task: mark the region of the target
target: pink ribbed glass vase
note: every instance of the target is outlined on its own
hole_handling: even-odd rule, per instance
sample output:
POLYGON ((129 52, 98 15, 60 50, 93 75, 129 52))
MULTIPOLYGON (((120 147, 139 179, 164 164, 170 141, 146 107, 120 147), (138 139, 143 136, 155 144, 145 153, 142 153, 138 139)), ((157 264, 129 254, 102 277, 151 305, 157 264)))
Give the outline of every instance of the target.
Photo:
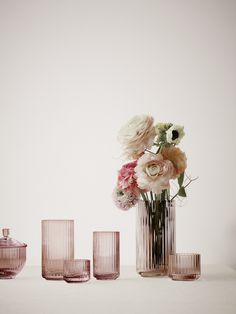
POLYGON ((136 236, 136 269, 139 274, 144 277, 165 276, 168 274, 168 258, 169 254, 174 254, 176 249, 175 242, 175 206, 174 202, 166 201, 145 201, 140 200, 138 203, 137 213, 136 236))
POLYGON ((119 236, 120 236, 119 232, 93 232, 93 274, 96 279, 101 280, 113 279, 113 280, 118 278, 120 274, 120 259, 119 236))
POLYGON ((42 275, 45 279, 52 280, 59 280, 63 279, 63 268, 64 260, 70 259, 74 258, 74 220, 42 220, 42 275))

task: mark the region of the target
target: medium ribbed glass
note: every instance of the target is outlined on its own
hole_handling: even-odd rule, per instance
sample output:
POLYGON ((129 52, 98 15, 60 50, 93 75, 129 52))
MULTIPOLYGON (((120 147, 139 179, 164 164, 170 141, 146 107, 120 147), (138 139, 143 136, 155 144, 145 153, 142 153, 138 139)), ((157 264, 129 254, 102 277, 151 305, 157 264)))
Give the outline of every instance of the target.
POLYGON ((114 279, 118 278, 120 274, 120 249, 119 242, 120 236, 119 232, 93 232, 93 274, 95 278, 99 280, 114 279))
POLYGON ((42 220, 42 275, 45 279, 49 279, 54 280, 63 279, 63 268, 64 260, 70 259, 74 259, 74 220, 42 220))
POLYGON ((141 199, 138 203, 136 225, 136 269, 139 274, 144 277, 161 276, 166 276, 168 272, 168 255, 175 253, 176 248, 175 233, 175 206, 174 202, 166 201, 142 201, 141 199))
POLYGON ((200 254, 190 253, 179 253, 177 254, 169 255, 169 268, 168 272, 170 277, 174 280, 182 280, 186 281, 195 280, 199 278, 201 274, 201 258, 200 254))
POLYGON ((84 259, 76 259, 72 260, 68 260, 64 261, 64 269, 63 274, 64 272, 63 278, 66 282, 70 283, 74 283, 87 282, 90 278, 90 260, 84 259))

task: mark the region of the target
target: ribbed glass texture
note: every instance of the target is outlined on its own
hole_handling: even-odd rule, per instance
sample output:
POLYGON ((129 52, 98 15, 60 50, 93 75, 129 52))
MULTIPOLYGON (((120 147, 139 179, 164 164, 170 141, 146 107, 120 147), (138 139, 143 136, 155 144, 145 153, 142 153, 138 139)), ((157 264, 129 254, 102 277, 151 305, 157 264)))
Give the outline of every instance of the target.
POLYGON ((93 274, 95 278, 99 280, 114 279, 118 278, 120 274, 120 246, 119 242, 120 236, 119 232, 93 232, 93 274))
POLYGON ((175 233, 175 206, 174 202, 166 201, 149 201, 145 202, 141 200, 138 203, 136 225, 136 269, 139 274, 144 277, 161 276, 166 276, 168 273, 168 255, 175 253, 176 248, 175 233))
POLYGON ((200 254, 190 253, 177 253, 179 254, 170 255, 169 258, 169 270, 168 272, 170 277, 174 280, 185 280, 183 281, 195 280, 199 278, 201 274, 201 258, 200 254))
POLYGON ((64 261, 64 274, 63 278, 66 282, 71 283, 87 282, 90 278, 90 260, 84 259, 76 259, 74 260, 68 260, 64 261))
POLYGON ((5 247, 7 248, 0 248, 0 279, 13 279, 22 269, 25 263, 26 259, 26 247, 13 248, 9 248, 5 247))
POLYGON ((74 220, 42 220, 42 276, 46 279, 57 280, 63 279, 63 268, 64 260, 70 259, 74 258, 74 220))

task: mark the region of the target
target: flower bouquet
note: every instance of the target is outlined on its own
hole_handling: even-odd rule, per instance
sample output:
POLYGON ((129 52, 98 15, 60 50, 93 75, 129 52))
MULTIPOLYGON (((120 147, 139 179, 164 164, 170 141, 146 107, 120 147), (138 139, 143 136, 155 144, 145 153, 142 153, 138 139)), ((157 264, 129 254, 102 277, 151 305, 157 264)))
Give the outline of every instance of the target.
POLYGON ((125 125, 121 129, 119 133, 118 139, 123 148, 124 156, 130 161, 122 166, 118 173, 118 180, 112 196, 117 207, 123 210, 127 210, 138 204, 136 240, 136 265, 138 273, 144 276, 149 276, 166 275, 168 268, 168 255, 175 253, 175 205, 174 201, 176 197, 186 197, 186 188, 194 179, 189 178, 185 173, 187 165, 187 159, 185 154, 181 149, 177 147, 184 135, 184 127, 170 123, 159 123, 155 125, 153 117, 146 115, 139 115, 134 117, 125 125))

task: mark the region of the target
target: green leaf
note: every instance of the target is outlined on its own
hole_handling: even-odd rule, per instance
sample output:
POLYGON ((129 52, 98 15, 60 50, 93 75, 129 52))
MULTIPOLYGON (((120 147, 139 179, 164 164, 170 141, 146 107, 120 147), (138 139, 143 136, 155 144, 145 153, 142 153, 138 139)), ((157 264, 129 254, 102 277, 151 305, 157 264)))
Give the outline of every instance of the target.
POLYGON ((182 172, 178 178, 178 181, 179 187, 182 187, 184 179, 184 171, 183 174, 182 172))
POLYGON ((182 197, 186 197, 187 196, 186 193, 185 189, 182 185, 182 188, 181 186, 178 192, 178 195, 182 197))

